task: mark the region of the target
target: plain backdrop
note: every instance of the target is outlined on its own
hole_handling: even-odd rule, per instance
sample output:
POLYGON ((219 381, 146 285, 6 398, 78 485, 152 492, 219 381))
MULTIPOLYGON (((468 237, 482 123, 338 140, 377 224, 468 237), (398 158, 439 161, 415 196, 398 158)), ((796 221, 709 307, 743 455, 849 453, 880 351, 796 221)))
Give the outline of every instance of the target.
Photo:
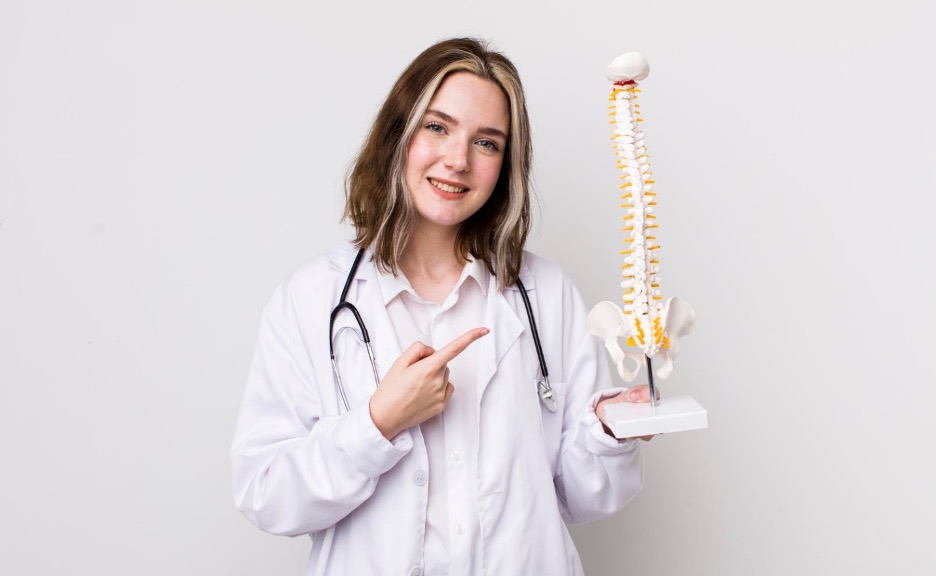
POLYGON ((616 180, 606 118, 606 65, 622 51, 642 50, 653 67, 640 98, 658 188, 663 292, 691 301, 699 318, 662 393, 691 394, 710 410, 710 430, 663 436, 646 445, 645 489, 627 509, 609 519, 572 530, 589 575, 647 575, 936 574, 936 456, 933 271, 936 176, 932 11, 923 1, 649 2, 312 2, 3 0, 0 9, 0 573, 12 575, 302 575, 309 541, 264 535, 241 517, 232 504, 228 450, 261 309, 276 284, 295 268, 349 236, 340 219, 344 173, 393 80, 416 54, 436 40, 461 34, 485 37, 515 60, 526 86, 534 132, 538 211, 530 248, 562 264, 591 304, 619 298, 616 180))

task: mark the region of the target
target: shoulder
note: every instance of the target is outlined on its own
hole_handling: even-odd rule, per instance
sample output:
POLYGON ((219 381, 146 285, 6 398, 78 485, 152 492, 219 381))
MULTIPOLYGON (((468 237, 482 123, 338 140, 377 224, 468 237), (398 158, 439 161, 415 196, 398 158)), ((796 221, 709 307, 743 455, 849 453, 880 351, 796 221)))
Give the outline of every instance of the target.
POLYGON ((318 255, 290 272, 278 285, 269 301, 268 306, 280 306, 294 311, 314 309, 317 303, 326 303, 330 306, 336 300, 356 254, 353 244, 346 242, 331 252, 318 255))
POLYGON ((521 279, 528 292, 536 295, 537 300, 550 307, 555 307, 565 313, 576 314, 580 313, 584 305, 581 293, 571 278, 558 263, 531 252, 525 250, 523 264, 521 268, 521 279))
POLYGON ((551 287, 571 285, 571 280, 558 263, 529 251, 524 250, 520 276, 526 288, 538 287, 542 290, 551 287))
POLYGON ((311 259, 302 265, 290 272, 282 282, 282 286, 292 290, 299 289, 303 291, 310 289, 321 288, 347 276, 356 255, 356 250, 350 242, 346 242, 331 252, 321 254, 311 259))

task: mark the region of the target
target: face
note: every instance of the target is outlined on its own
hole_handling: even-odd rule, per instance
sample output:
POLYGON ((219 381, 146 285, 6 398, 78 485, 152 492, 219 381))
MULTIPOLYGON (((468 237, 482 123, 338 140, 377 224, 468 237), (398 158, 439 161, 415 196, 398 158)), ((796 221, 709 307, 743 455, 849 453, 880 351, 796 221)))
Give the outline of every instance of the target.
POLYGON ((408 149, 405 176, 418 216, 416 225, 455 230, 468 218, 480 209, 491 195, 499 176, 506 148, 509 127, 508 102, 501 89, 494 83, 465 72, 448 75, 434 95, 408 149))

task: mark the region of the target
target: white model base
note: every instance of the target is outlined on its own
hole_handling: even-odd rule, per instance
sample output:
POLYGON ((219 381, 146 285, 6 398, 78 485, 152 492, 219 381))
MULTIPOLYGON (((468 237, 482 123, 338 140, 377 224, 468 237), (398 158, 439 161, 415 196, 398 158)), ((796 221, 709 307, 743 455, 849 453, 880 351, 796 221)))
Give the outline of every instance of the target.
POLYGON ((616 403, 605 406, 605 423, 615 436, 619 439, 708 428, 708 412, 690 396, 665 397, 658 402, 655 408, 648 403, 616 403))

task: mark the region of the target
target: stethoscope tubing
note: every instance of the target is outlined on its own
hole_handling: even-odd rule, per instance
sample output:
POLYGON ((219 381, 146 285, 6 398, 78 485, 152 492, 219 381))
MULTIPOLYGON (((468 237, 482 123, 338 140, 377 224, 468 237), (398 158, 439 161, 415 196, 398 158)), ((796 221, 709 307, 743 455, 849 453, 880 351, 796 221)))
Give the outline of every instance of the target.
MULTIPOLYGON (((329 349, 332 368, 335 379, 341 398, 346 410, 350 410, 349 403, 339 374, 334 347, 334 327, 338 314, 343 310, 347 310, 352 313, 361 332, 361 337, 368 354, 376 384, 379 387, 379 379, 376 367, 376 361, 366 326, 359 312, 355 306, 346 300, 350 285, 364 256, 365 250, 360 248, 353 262, 341 294, 338 305, 331 311, 330 318, 329 349)), ((530 300, 522 282, 518 277, 516 284, 519 289, 520 293, 528 319, 542 375, 542 380, 537 382, 538 393, 544 405, 553 413, 558 409, 548 378, 548 372, 542 347, 530 300)))
POLYGON ((534 343, 540 366, 542 376, 548 385, 548 371, 545 360, 537 327, 528 294, 523 283, 518 276, 516 283, 521 295, 528 318, 534 343))

